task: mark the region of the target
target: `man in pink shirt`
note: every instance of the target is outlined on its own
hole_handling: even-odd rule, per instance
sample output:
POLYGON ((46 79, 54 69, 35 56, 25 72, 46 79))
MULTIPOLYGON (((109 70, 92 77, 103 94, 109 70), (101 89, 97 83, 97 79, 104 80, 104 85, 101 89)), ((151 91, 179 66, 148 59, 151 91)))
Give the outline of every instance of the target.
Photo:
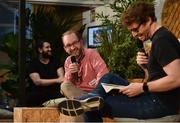
POLYGON ((98 84, 99 80, 104 74, 108 72, 108 69, 104 61, 99 54, 95 49, 90 49, 84 48, 83 43, 83 41, 81 35, 77 32, 71 30, 66 32, 65 32, 62 37, 63 42, 65 51, 70 55, 66 60, 65 63, 64 68, 65 66, 65 79, 63 83, 61 85, 61 90, 64 95, 68 98, 73 98, 81 95, 85 93, 91 92, 96 86, 98 84))

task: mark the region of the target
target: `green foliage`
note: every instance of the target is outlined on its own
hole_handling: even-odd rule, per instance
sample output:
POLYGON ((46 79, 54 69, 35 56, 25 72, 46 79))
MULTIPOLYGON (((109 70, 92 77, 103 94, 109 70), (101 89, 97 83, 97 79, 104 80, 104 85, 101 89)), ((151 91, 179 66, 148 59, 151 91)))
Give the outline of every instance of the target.
POLYGON ((46 39, 50 41, 53 48, 53 54, 54 56, 59 58, 62 61, 66 60, 65 59, 65 53, 61 39, 62 34, 66 31, 74 26, 80 22, 81 18, 78 18, 76 17, 77 15, 76 11, 71 11, 70 12, 71 8, 65 7, 45 6, 39 6, 34 9, 33 13, 31 13, 30 18, 30 22, 32 29, 33 45, 35 45, 39 38, 40 39, 46 39))
MULTIPOLYGON (((27 18, 26 24, 30 24, 30 25, 32 29, 32 40, 25 40, 25 47, 24 47, 26 55, 26 60, 25 71, 27 72, 28 62, 33 59, 36 55, 35 54, 35 49, 34 49, 37 39, 46 39, 50 41, 52 45, 53 49, 53 55, 60 59, 63 62, 66 56, 65 51, 64 53, 63 45, 61 39, 61 35, 67 30, 71 28, 75 25, 79 23, 81 19, 75 17, 76 13, 71 12, 69 8, 63 8, 47 6, 39 6, 34 9, 32 13, 28 11, 26 13, 26 20, 27 18), (63 12, 66 11, 66 14, 63 12)), ((0 64, 0 69, 4 69, 8 71, 3 75, 7 77, 7 81, 2 83, 1 86, 4 90, 10 93, 14 96, 18 96, 17 95, 19 83, 18 78, 19 80, 18 69, 18 39, 18 34, 14 35, 13 33, 10 33, 6 35, 1 39, 0 40, 0 50, 4 52, 8 55, 10 59, 10 63, 6 63, 0 64)), ((28 74, 26 73, 25 73, 26 76, 28 74)))
MULTIPOLYGON (((0 46, 1 51, 5 52, 9 57, 10 58, 10 62, 8 63, 0 63, 0 69, 8 71, 3 75, 6 76, 7 78, 6 82, 2 83, 1 85, 4 90, 12 94, 12 96, 17 96, 18 88, 19 84, 18 81, 19 77, 18 72, 18 36, 17 34, 9 33, 10 34, 6 34, 0 41, 1 41, 0 46)), ((31 53, 31 49, 29 47, 31 43, 31 41, 29 40, 25 40, 25 44, 26 54, 28 56, 30 56, 31 53)), ((29 58, 27 56, 26 58, 26 63, 29 58)))
POLYGON ((127 7, 134 2, 138 1, 136 0, 116 0, 111 4, 109 4, 109 7, 113 10, 114 14, 113 17, 108 16, 103 13, 99 13, 96 17, 102 22, 102 25, 107 25, 111 27, 112 28, 112 32, 111 39, 113 41, 108 41, 107 38, 108 40, 106 33, 104 33, 102 42, 102 46, 98 48, 98 50, 103 58, 107 64, 111 72, 118 74, 123 77, 126 78, 132 78, 143 77, 143 72, 140 68, 136 63, 135 59, 137 50, 138 50, 138 44, 137 42, 131 35, 122 25, 120 21, 120 18, 122 14, 127 7))
MULTIPOLYGON (((1 51, 5 52, 9 57, 11 59, 12 63, 13 64, 17 64, 18 60, 17 56, 18 54, 18 48, 19 42, 18 44, 19 39, 18 41, 18 36, 17 34, 9 33, 5 35, 1 40, 0 47, 1 51)), ((30 40, 26 40, 25 43, 25 47, 24 47, 27 51, 29 54, 30 52, 31 48, 30 50, 29 46, 31 43, 31 41, 30 40)))
POLYGON ((4 53, 8 53, 7 54, 11 59, 14 63, 17 63, 17 58, 13 57, 16 56, 18 53, 18 49, 17 51, 18 47, 18 36, 13 34, 14 33, 12 33, 5 35, 1 40, 1 44, 0 45, 1 51, 6 52, 4 53))

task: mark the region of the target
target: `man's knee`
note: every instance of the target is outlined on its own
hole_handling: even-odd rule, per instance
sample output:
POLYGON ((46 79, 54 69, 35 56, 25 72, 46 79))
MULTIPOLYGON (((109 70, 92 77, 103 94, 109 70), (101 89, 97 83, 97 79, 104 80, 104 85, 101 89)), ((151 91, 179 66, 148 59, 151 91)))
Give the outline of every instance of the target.
POLYGON ((73 84, 69 81, 63 81, 65 82, 61 83, 61 87, 59 88, 61 88, 61 92, 64 92, 68 90, 68 88, 73 84))

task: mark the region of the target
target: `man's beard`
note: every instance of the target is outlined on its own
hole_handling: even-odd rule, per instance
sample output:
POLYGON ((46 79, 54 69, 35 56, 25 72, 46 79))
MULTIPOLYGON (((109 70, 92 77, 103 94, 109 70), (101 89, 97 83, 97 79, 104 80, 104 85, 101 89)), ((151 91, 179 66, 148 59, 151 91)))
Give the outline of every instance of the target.
POLYGON ((71 55, 75 56, 78 60, 78 61, 82 59, 84 56, 84 49, 83 48, 79 48, 77 52, 79 53, 75 54, 74 54, 72 50, 70 54, 71 55))
POLYGON ((83 49, 79 49, 79 55, 77 57, 79 63, 83 58, 84 56, 84 52, 83 49))
POLYGON ((44 52, 41 54, 42 58, 48 59, 51 58, 51 53, 45 52, 44 52))

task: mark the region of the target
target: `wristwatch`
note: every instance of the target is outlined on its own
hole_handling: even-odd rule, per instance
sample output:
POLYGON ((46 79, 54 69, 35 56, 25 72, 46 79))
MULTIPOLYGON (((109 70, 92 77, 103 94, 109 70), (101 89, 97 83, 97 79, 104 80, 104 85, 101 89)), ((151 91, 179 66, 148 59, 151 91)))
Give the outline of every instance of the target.
POLYGON ((145 92, 149 92, 149 89, 146 81, 145 83, 144 81, 143 86, 143 91, 145 92))

